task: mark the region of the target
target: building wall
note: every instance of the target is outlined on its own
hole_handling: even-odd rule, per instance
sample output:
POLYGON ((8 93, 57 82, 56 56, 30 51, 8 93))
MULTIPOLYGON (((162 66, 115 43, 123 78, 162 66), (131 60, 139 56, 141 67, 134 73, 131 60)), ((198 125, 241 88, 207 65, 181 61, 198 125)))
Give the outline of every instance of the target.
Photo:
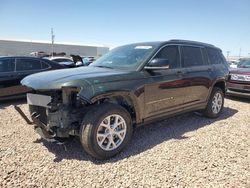
MULTIPOLYGON (((0 56, 22 55, 28 55, 32 52, 42 51, 48 53, 52 52, 51 51, 51 44, 47 43, 29 42, 18 41, 14 41, 0 40, 0 56)), ((110 48, 106 47, 89 46, 77 45, 56 44, 54 44, 54 52, 58 53, 63 52, 64 52, 68 55, 72 54, 76 55, 85 56, 101 56, 108 52, 110 48)))

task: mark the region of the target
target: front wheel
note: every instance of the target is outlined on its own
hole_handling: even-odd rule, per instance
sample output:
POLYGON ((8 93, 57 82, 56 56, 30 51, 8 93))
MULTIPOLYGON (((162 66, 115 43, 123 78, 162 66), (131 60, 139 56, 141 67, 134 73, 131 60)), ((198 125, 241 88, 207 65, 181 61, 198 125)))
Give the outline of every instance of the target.
POLYGON ((129 142, 131 138, 133 130, 132 129, 132 123, 130 115, 127 110, 120 106, 115 104, 108 103, 104 103, 95 107, 86 114, 84 118, 81 126, 80 135, 80 139, 83 147, 87 153, 94 157, 98 159, 107 159, 119 153, 129 142))
POLYGON ((222 112, 224 105, 224 94, 221 88, 215 87, 214 87, 211 94, 209 101, 205 110, 204 111, 204 115, 210 118, 215 118, 219 117, 219 116, 222 112))

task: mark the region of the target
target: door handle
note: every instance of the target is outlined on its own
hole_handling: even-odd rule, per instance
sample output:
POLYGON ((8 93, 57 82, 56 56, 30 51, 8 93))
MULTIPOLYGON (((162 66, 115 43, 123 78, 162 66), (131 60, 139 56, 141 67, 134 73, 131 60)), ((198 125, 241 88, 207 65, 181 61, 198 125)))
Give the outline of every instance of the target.
POLYGON ((210 72, 212 72, 212 68, 210 68, 206 69, 210 72))
POLYGON ((180 70, 175 73, 179 76, 185 75, 187 73, 184 71, 180 71, 180 70))

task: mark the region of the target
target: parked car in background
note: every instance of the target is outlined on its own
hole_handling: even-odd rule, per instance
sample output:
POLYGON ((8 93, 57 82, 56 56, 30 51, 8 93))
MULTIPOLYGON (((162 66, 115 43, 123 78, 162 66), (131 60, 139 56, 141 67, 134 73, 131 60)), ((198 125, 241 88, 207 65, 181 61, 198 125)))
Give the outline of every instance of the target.
MULTIPOLYGON (((139 43, 122 46, 114 49, 88 66, 75 69, 68 69, 31 75, 22 80, 22 85, 32 89, 27 95, 28 102, 34 127, 43 138, 50 140, 56 140, 75 136, 79 137, 84 149, 92 156, 99 159, 107 159, 119 153, 130 141, 134 127, 190 111, 201 110, 205 116, 212 118, 219 117, 223 109, 226 82, 229 72, 227 63, 220 49, 212 45, 197 42, 178 40, 172 40, 165 42, 153 42, 139 43)), ((32 124, 17 106, 17 110, 27 122, 32 124)))
POLYGON ((21 87, 20 82, 24 77, 34 73, 51 70, 60 69, 64 68, 64 66, 62 66, 54 62, 44 59, 32 57, 4 57, 0 58, 0 100, 15 98, 19 95, 26 93, 28 90, 22 86, 21 87))
POLYGON ((63 65, 69 68, 71 68, 75 67, 75 64, 72 58, 64 56, 53 56, 55 57, 51 57, 45 58, 51 61, 53 61, 61 65, 63 65))
POLYGON ((96 60, 94 57, 85 57, 81 58, 83 59, 83 65, 86 66, 90 65, 92 63, 96 60))
POLYGON ((229 79, 227 83, 227 93, 228 95, 244 97, 249 97, 250 99, 250 60, 245 60, 241 62, 240 63, 236 69, 231 69, 229 79))
POLYGON ((237 68, 237 62, 233 61, 228 61, 228 63, 229 67, 233 69, 233 68, 237 68))

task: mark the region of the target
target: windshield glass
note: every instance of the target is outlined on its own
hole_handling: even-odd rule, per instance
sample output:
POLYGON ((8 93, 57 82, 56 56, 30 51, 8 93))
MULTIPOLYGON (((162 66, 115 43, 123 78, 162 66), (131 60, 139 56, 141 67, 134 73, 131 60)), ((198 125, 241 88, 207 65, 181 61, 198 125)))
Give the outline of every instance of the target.
POLYGON ((241 68, 250 68, 250 60, 246 60, 244 61, 240 63, 239 63, 238 67, 241 68))
POLYGON ((136 70, 141 63, 150 56, 151 52, 154 50, 155 46, 151 45, 138 45, 132 44, 134 45, 129 45, 118 47, 112 50, 108 53, 91 64, 90 66, 102 67, 118 69, 132 70, 136 70))

